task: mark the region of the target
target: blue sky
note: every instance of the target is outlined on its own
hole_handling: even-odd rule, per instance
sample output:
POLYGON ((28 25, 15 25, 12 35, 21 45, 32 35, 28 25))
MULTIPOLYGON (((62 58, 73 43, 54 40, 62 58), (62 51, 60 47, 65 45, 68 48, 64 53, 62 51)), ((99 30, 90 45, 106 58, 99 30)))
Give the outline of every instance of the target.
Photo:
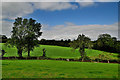
MULTIPOLYGON (((84 34, 91 38, 93 40, 97 39, 97 38, 99 34, 107 33, 112 35, 113 36, 118 37, 118 3, 116 2, 36 2, 13 2, 7 2, 9 3, 4 2, 2 6, 2 34, 4 34, 10 37, 12 28, 14 20, 16 17, 31 18, 35 19, 36 21, 41 23, 43 25, 42 28, 43 33, 41 37, 39 38, 52 39, 75 39, 80 34, 84 34)), ((93 0, 89 0, 91 1, 93 0)))
MULTIPOLYGON (((73 9, 62 10, 58 11, 58 10, 53 11, 41 10, 35 10, 34 13, 27 15, 26 18, 29 17, 31 17, 35 19, 43 24, 48 24, 52 26, 64 24, 66 22, 71 22, 77 25, 81 25, 94 24, 99 24, 103 25, 105 24, 107 25, 112 24, 118 21, 118 8, 117 4, 119 3, 113 2, 106 2, 102 3, 96 2, 94 6, 87 7, 81 8, 80 7, 76 9, 72 10, 73 9)), ((73 3, 71 4, 75 4, 79 6, 77 3, 73 3)))

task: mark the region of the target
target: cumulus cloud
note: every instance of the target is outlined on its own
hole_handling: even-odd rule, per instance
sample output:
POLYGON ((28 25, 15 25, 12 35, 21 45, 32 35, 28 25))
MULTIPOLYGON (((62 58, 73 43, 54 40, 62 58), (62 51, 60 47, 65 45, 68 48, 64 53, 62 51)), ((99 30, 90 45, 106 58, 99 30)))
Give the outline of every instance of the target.
MULTIPOLYGON (((110 33, 112 35, 117 37, 118 35, 117 36, 118 28, 117 23, 112 25, 76 25, 72 23, 68 22, 66 22, 65 25, 57 25, 51 28, 51 26, 47 25, 43 25, 43 30, 42 28, 43 34, 43 36, 41 37, 48 39, 69 39, 67 38, 73 39, 77 37, 79 33, 80 34, 82 33, 89 36, 93 39, 93 40, 97 38, 98 34, 103 33, 110 33)), ((50 3, 46 2, 47 3, 43 2, 37 3, 33 2, 35 3, 31 3, 25 2, 27 3, 21 2, 3 2, 2 5, 2 18, 5 19, 13 19, 19 16, 25 16, 34 12, 34 10, 39 9, 52 11, 56 10, 71 9, 69 8, 73 9, 77 8, 77 6, 68 2, 63 3, 55 2, 48 2, 50 3)), ((4 21, 0 21, 0 24, 2 24, 2 32, 0 32, 0 34, 4 34, 8 36, 10 36, 10 33, 12 29, 12 24, 13 22, 2 20, 4 21)), ((78 3, 81 4, 79 5, 84 7, 89 6, 94 4, 93 0, 89 0, 90 2, 91 3, 84 2, 78 3)))
POLYGON ((33 9, 32 4, 28 3, 21 2, 17 3, 19 2, 3 2, 2 5, 2 18, 5 19, 14 19, 16 17, 21 16, 19 17, 27 15, 28 14, 33 13, 34 10, 33 9))
MULTIPOLYGON (((98 35, 100 34, 107 33, 112 35, 113 36, 118 37, 118 23, 117 23, 110 25, 96 25, 98 24, 92 25, 68 25, 71 23, 64 25, 57 25, 51 28, 53 29, 49 30, 45 30, 45 28, 43 32, 42 38, 51 39, 70 39, 68 38, 73 39, 78 38, 76 37, 80 34, 84 34, 88 36, 93 40, 97 39, 98 35)), ((73 24, 72 22, 71 24, 73 24)))
POLYGON ((36 9, 45 10, 53 11, 58 10, 71 9, 69 8, 73 9, 77 8, 77 6, 72 4, 68 2, 36 2, 32 3, 28 2, 3 2, 2 5, 2 19, 15 19, 16 17, 20 17, 25 16, 34 12, 36 9))
MULTIPOLYGON (((75 9, 78 8, 78 5, 74 4, 72 4, 68 1, 70 0, 66 0, 66 2, 64 2, 60 0, 57 1, 59 2, 54 2, 54 0, 53 1, 53 2, 48 1, 47 3, 47 0, 44 0, 44 2, 38 2, 40 1, 36 2, 25 2, 24 1, 26 1, 26 0, 23 1, 23 0, 22 0, 23 2, 14 2, 10 2, 11 1, 9 0, 8 0, 5 2, 3 0, 2 5, 3 6, 0 5, 1 8, 2 6, 2 17, 4 19, 13 19, 17 17, 22 17, 32 13, 37 9, 44 10, 52 11, 59 10, 71 9, 75 9), (10 1, 8 3, 7 1, 8 1, 10 1)), ((79 6, 82 7, 86 7, 94 5, 95 0, 80 0, 75 0, 75 2, 78 2, 79 6)), ((104 1, 102 0, 96 0, 97 1, 104 1)), ((114 1, 112 0, 106 0, 109 1, 114 1)), ((118 0, 114 0, 116 1, 118 0)))
MULTIPOLYGON (((84 34, 89 37, 93 40, 96 40, 99 34, 107 33, 118 38, 118 23, 115 23, 111 25, 100 25, 96 24, 90 25, 76 25, 72 23, 68 22, 66 22, 65 25, 58 25, 51 27, 53 26, 47 25, 42 25, 42 31, 43 33, 41 37, 40 36, 40 40, 41 38, 50 39, 73 39, 78 38, 76 37, 80 34, 84 34)), ((8 35, 6 36, 10 37, 13 24, 12 26, 12 24, 13 22, 6 21, 2 21, 2 22, 0 20, 0 24, 2 23, 2 33, 0 31, 0 34, 3 34, 8 35)))
POLYGON ((42 2, 38 3, 36 2, 35 1, 34 6, 36 9, 47 10, 51 11, 58 10, 62 10, 71 8, 74 9, 78 7, 75 5, 73 5, 67 2, 44 2, 40 3, 42 2))

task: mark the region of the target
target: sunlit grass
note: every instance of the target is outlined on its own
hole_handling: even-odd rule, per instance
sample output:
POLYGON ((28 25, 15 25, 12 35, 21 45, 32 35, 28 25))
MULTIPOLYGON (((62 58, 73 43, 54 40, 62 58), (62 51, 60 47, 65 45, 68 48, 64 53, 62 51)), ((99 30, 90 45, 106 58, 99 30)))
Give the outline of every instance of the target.
POLYGON ((105 63, 98 63, 82 62, 71 62, 63 61, 47 60, 2 60, 2 77, 5 78, 117 78, 118 76, 118 64, 114 64, 110 63, 111 64, 105 63))
MULTIPOLYGON (((40 45, 39 47, 35 47, 33 51, 31 51, 30 55, 33 56, 42 56, 43 52, 42 54, 42 50, 44 47, 47 51, 46 50, 46 55, 47 57, 56 58, 74 58, 79 59, 80 58, 80 54, 78 50, 73 50, 72 48, 68 47, 53 46, 49 45, 40 45)), ((111 54, 111 58, 116 59, 117 59, 117 56, 118 54, 106 52, 97 50, 89 49, 85 49, 85 51, 88 57, 89 56, 94 56, 95 57, 99 55, 100 54, 104 54, 102 53, 107 54, 111 54)), ((13 49, 11 46, 10 48, 5 46, 4 44, 1 44, 0 45, 2 45, 2 47, 7 53, 3 56, 5 57, 14 56, 18 56, 17 54, 17 50, 14 46, 13 49)), ((23 57, 26 57, 27 56, 27 52, 23 52, 23 57)))

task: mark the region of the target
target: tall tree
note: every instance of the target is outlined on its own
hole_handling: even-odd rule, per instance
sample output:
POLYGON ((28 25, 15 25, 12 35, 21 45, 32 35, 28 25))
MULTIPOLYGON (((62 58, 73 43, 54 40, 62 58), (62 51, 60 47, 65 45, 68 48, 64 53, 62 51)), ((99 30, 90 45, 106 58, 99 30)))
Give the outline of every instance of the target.
POLYGON ((37 21, 32 19, 32 18, 28 19, 30 20, 24 19, 25 20, 24 23, 26 26, 26 33, 27 33, 25 37, 25 48, 28 52, 28 56, 30 57, 30 51, 34 49, 35 46, 40 46, 38 45, 39 41, 38 38, 41 36, 42 32, 40 32, 41 28, 42 25, 40 23, 36 22, 37 21))
POLYGON ((34 47, 35 46, 36 46, 38 42, 38 38, 42 33, 41 31, 40 33, 41 25, 40 23, 36 23, 36 21, 31 18, 29 20, 27 19, 22 19, 21 17, 17 17, 19 18, 16 18, 14 23, 13 24, 14 26, 12 32, 11 39, 7 42, 9 43, 13 46, 17 46, 15 47, 17 48, 19 57, 22 57, 22 52, 24 49, 28 51, 28 57, 31 49, 32 50, 34 47))
POLYGON ((11 36, 11 40, 10 38, 8 42, 7 43, 7 44, 11 44, 12 46, 16 46, 16 49, 17 47, 19 57, 22 57, 22 52, 24 48, 25 37, 24 39, 24 37, 26 33, 25 32, 25 27, 23 23, 22 18, 18 18, 20 17, 16 18, 14 24, 13 22, 14 27, 13 25, 13 30, 11 31, 12 35, 11 36))
POLYGON ((79 35, 77 39, 71 42, 70 45, 73 49, 75 49, 79 48, 79 50, 81 57, 82 61, 84 61, 85 56, 86 58, 85 48, 91 48, 92 47, 91 40, 90 38, 85 36, 86 35, 81 34, 83 35, 79 35))

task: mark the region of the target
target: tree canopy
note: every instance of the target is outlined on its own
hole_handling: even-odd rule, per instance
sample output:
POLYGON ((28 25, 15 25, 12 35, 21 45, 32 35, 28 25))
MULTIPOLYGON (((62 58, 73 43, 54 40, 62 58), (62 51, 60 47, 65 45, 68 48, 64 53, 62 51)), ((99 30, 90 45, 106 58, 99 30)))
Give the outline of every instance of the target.
POLYGON ((41 27, 42 25, 31 18, 29 19, 24 18, 26 19, 24 19, 20 17, 19 17, 17 18, 16 18, 14 23, 13 24, 14 26, 12 31, 10 32, 12 33, 11 38, 8 42, 9 43, 14 46, 16 46, 16 47, 18 50, 18 54, 21 58, 22 56, 22 51, 24 50, 28 51, 28 56, 30 56, 30 50, 33 50, 34 46, 37 46, 38 42, 38 37, 40 37, 42 33, 41 31, 40 33, 41 27))
POLYGON ((117 38, 115 37, 111 37, 111 35, 107 34, 101 34, 98 36, 98 40, 97 38, 95 45, 96 49, 99 49, 105 51, 115 52, 116 50, 117 43, 116 45, 117 41, 117 38))
POLYGON ((91 48, 92 47, 91 40, 88 36, 87 38, 84 34, 80 35, 82 34, 78 35, 78 38, 70 43, 70 46, 74 49, 80 48, 79 49, 79 51, 81 56, 82 62, 86 56, 85 49, 86 48, 91 48))

